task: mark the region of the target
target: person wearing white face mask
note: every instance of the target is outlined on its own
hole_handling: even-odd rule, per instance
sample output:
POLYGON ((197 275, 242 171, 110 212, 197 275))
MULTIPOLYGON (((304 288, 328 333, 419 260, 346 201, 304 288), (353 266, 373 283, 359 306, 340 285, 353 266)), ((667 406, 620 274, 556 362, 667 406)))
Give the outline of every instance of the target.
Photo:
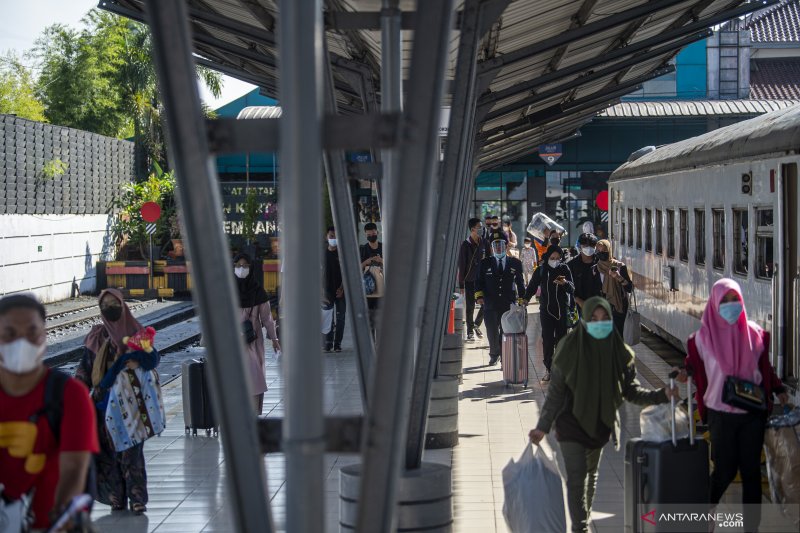
POLYGON ((33 491, 33 529, 47 528, 75 497, 84 493, 92 454, 99 451, 94 407, 86 388, 76 380, 45 366, 42 360, 46 349, 45 309, 33 296, 13 295, 0 299, 0 485, 4 486, 1 496, 11 504, 33 491))
MULTIPOLYGON (((739 284, 732 279, 722 278, 714 284, 702 317, 700 330, 688 337, 685 364, 692 372, 699 414, 709 428, 714 469, 711 478, 711 504, 717 504, 739 471, 742 479, 742 501, 744 505, 744 531, 757 531, 760 522, 761 484, 761 455, 767 418, 772 410, 774 393, 784 406, 789 398, 784 387, 770 363, 770 335, 754 322, 748 320, 739 284), (754 389, 763 398, 761 406, 744 406, 733 392, 739 388, 754 389)), ((677 380, 686 382, 688 372, 676 368, 680 373, 677 380)))
POLYGON ((262 329, 266 327, 268 336, 272 341, 273 348, 277 353, 281 348, 276 332, 276 326, 271 314, 271 310, 268 297, 261 284, 258 282, 251 258, 247 254, 241 253, 234 257, 234 272, 239 295, 243 333, 247 350, 247 365, 256 413, 260 415, 263 408, 263 396, 267 389, 265 377, 265 356, 264 341, 262 329))
POLYGON ((579 308, 582 308, 585 301, 594 296, 602 296, 603 283, 597 264, 597 257, 595 247, 598 241, 597 237, 590 233, 582 233, 578 240, 578 245, 579 255, 568 262, 567 264, 572 274, 575 286, 574 299, 579 308))
POLYGON ((490 248, 493 255, 482 260, 480 264, 476 281, 475 297, 478 303, 483 306, 485 323, 489 345, 490 366, 497 363, 501 355, 502 315, 510 309, 511 304, 515 302, 522 303, 525 290, 522 264, 519 259, 506 255, 507 237, 501 231, 496 231, 491 234, 492 243, 490 248))
POLYGON ((544 364, 546 371, 541 381, 550 381, 550 370, 554 351, 557 344, 567 333, 567 313, 574 290, 572 275, 568 266, 561 261, 563 251, 558 245, 551 245, 545 253, 542 264, 534 273, 525 293, 525 300, 530 301, 540 287, 540 319, 542 336, 544 364))
POLYGON ((330 331, 326 332, 323 336, 324 352, 341 352, 341 345, 345 326, 346 314, 346 302, 344 294, 342 273, 339 258, 335 229, 332 225, 327 231, 326 236, 328 245, 325 251, 323 282, 323 289, 324 293, 323 304, 326 309, 334 308, 330 331))
POLYGON ((573 533, 589 531, 589 521, 603 447, 612 437, 617 449, 619 444, 619 410, 624 400, 642 406, 669 402, 671 396, 679 400, 678 388, 654 390, 642 388, 637 381, 633 350, 625 344, 621 336, 614 329, 609 302, 600 297, 593 297, 584 302, 582 320, 560 345, 553 361, 552 377, 536 428, 530 431, 529 438, 537 446, 554 425, 564 461, 566 474, 567 500, 573 533))

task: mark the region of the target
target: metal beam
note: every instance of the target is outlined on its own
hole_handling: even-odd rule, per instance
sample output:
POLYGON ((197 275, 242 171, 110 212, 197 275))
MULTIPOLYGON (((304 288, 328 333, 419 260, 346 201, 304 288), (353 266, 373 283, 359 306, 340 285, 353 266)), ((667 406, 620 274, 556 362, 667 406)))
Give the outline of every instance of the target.
MULTIPOLYGON (((419 291, 408 289, 419 284, 425 273, 425 253, 409 253, 418 246, 419 236, 403 225, 393 224, 389 228, 388 253, 391 271, 387 279, 382 322, 379 332, 378 352, 370 395, 371 403, 367 418, 357 530, 365 532, 386 532, 394 530, 396 523, 396 497, 406 439, 415 344, 415 331, 419 318, 419 291)), ((448 52, 448 47, 454 0, 429 0, 418 3, 417 25, 414 31, 407 110, 404 114, 403 144, 397 159, 398 175, 403 177, 389 199, 395 213, 402 209, 413 220, 428 218, 421 211, 425 203, 426 185, 433 180, 434 167, 439 149, 437 138, 448 52)))
MULTIPOLYGON (((373 114, 344 116, 338 115, 326 115, 322 127, 322 140, 324 148, 333 150, 366 149, 374 147, 390 147, 395 145, 398 139, 400 118, 398 114, 390 115, 373 114)), ((210 148, 213 153, 270 152, 277 151, 281 145, 281 124, 284 119, 261 119, 239 120, 226 117, 206 120, 206 126, 210 148)))
POLYGON ((429 252, 430 262, 427 287, 425 291, 411 400, 405 462, 406 469, 416 469, 421 466, 424 447, 431 385, 438 363, 442 340, 444 322, 441 318, 446 314, 446 306, 453 282, 447 275, 449 263, 455 255, 452 250, 457 242, 458 212, 457 204, 458 190, 463 177, 457 171, 460 160, 466 157, 475 107, 476 68, 478 49, 480 40, 481 12, 479 0, 467 0, 464 5, 455 78, 461 82, 456 87, 450 113, 450 120, 442 176, 439 181, 438 204, 434 210, 435 220, 428 226, 434 229, 433 242, 429 252))
MULTIPOLYGON (((667 42, 693 34, 699 38, 701 34, 708 35, 713 33, 709 28, 715 25, 748 13, 755 9, 754 4, 748 3, 731 10, 716 14, 694 22, 688 25, 669 30, 653 37, 611 50, 598 57, 589 59, 567 67, 516 84, 506 89, 486 94, 479 99, 479 111, 487 105, 495 103, 505 98, 530 91, 568 76, 587 71, 595 67, 667 42)), ((781 0, 767 0, 764 5, 770 5, 781 0)))
MULTIPOLYGON (((512 0, 484 0, 481 6, 482 11, 481 24, 478 30, 479 35, 484 36, 491 29, 493 24, 498 21, 512 0)), ((481 94, 482 90, 477 93, 481 94)))
POLYGON ((532 125, 538 125, 550 121, 553 117, 557 117, 569 110, 602 99, 608 94, 615 94, 621 91, 628 91, 623 94, 636 90, 642 83, 674 71, 675 66, 672 65, 656 70, 612 87, 607 87, 571 102, 560 103, 527 115, 522 119, 493 129, 483 133, 479 136, 485 140, 502 133, 508 136, 530 129, 532 125))
MULTIPOLYGON (((357 229, 348 180, 348 170, 344 152, 340 150, 327 150, 324 154, 324 165, 337 239, 347 309, 355 343, 356 359, 362 403, 364 412, 368 411, 368 388, 369 370, 375 359, 375 350, 369 322, 369 313, 363 284, 360 254, 357 229)), ((336 114, 336 97, 331 63, 326 60, 324 65, 325 99, 325 106, 328 113, 336 114)), ((323 45, 327 50, 327 46, 323 40, 323 45)))
MULTIPOLYGON (((363 427, 363 416, 344 416, 342 417, 326 417, 324 421, 325 431, 325 451, 335 453, 360 453, 363 427)), ((257 425, 261 454, 276 453, 281 453, 285 451, 282 444, 284 419, 280 418, 258 418, 257 425)))
MULTIPOLYGON (((381 52, 382 56, 381 67, 381 112, 386 113, 397 113, 403 110, 402 51, 402 37, 401 33, 402 13, 399 8, 399 0, 382 0, 383 9, 381 13, 381 52)), ((391 248, 387 246, 394 215, 392 199, 396 195, 397 182, 397 151, 392 149, 386 149, 381 151, 381 160, 384 166, 383 179, 380 185, 381 199, 381 215, 384 237, 384 274, 387 278, 392 266, 389 257, 391 248)))
MULTIPOLYGON (((586 74, 564 84, 533 95, 529 98, 512 104, 506 107, 490 111, 486 115, 486 120, 490 120, 519 110, 522 106, 532 105, 541 100, 555 96, 558 92, 572 89, 590 81, 597 80, 621 70, 637 64, 672 52, 694 42, 704 39, 713 33, 711 30, 705 30, 668 44, 629 58, 599 70, 589 70, 599 63, 609 63, 606 58, 596 62, 592 67, 574 70, 570 66, 571 74, 585 72, 586 74)), ((540 83, 541 79, 548 75, 536 79, 531 85, 539 87, 556 80, 565 77, 570 74, 555 71, 561 75, 550 77, 547 81, 540 83)), ((498 99, 486 99, 480 109, 491 108, 498 99)), ((504 98, 518 93, 504 92, 504 98)), ((520 88, 520 93, 529 90, 520 88)))
POLYGON ((239 0, 239 2, 251 12, 256 20, 258 20, 264 27, 268 31, 274 31, 276 26, 276 21, 274 16, 257 0, 239 0))
POLYGON ((669 54, 687 45, 707 37, 712 32, 708 29, 708 33, 694 34, 678 41, 649 51, 595 71, 591 71, 566 83, 559 85, 538 93, 505 107, 493 110, 486 114, 487 121, 520 111, 522 109, 562 93, 565 94, 570 90, 590 82, 598 80, 614 74, 617 72, 664 55, 669 54))
POLYGON ((483 75, 491 71, 499 69, 505 66, 557 48, 585 38, 595 34, 650 15, 678 4, 687 2, 687 0, 652 0, 638 5, 625 11, 605 17, 597 21, 562 33, 552 38, 519 48, 492 59, 484 61, 479 64, 479 75, 483 75))
POLYGON ((321 316, 317 307, 322 287, 319 270, 322 259, 322 247, 303 245, 304 238, 319 234, 322 226, 322 175, 323 59, 323 51, 319 43, 324 37, 321 0, 282 0, 279 8, 280 32, 280 64, 279 97, 282 108, 280 123, 280 160, 282 171, 280 205, 282 230, 280 243, 284 264, 282 283, 285 331, 283 336, 285 389, 284 393, 285 413, 283 444, 286 454, 286 531, 302 533, 316 533, 324 530, 325 507, 324 476, 323 362, 320 338, 321 316))
MULTIPOLYGON (((347 11, 326 11, 324 17, 326 29, 331 30, 348 31, 357 30, 380 31, 382 28, 383 11, 361 11, 357 12, 347 11)), ((407 11, 400 14, 400 30, 412 30, 415 26, 416 12, 407 11)))
MULTIPOLYGON (((594 8, 598 1, 599 0, 584 0, 584 2, 581 6, 576 14, 572 18, 570 26, 570 30, 584 26, 591 15, 594 8)), ((556 50, 547 67, 545 72, 549 72, 557 70, 567 51, 569 45, 562 45, 556 50)))
POLYGON ((252 533, 275 530, 267 494, 264 465, 258 450, 258 443, 245 369, 245 355, 240 329, 238 305, 234 300, 234 285, 229 262, 222 257, 228 245, 223 229, 222 203, 214 163, 210 157, 205 136, 186 6, 184 0, 150 0, 147 5, 148 20, 153 40, 155 66, 164 103, 170 161, 176 172, 182 216, 188 239, 188 247, 196 289, 193 294, 198 304, 208 359, 212 401, 225 429, 221 434, 226 459, 225 464, 228 475, 229 502, 237 531, 252 533))

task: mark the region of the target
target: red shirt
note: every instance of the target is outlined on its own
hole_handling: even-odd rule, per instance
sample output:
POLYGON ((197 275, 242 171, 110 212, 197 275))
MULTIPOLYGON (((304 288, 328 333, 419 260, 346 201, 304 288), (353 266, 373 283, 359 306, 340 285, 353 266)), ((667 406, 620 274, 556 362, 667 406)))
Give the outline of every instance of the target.
POLYGON ((45 415, 40 417, 35 425, 28 419, 44 407, 44 394, 46 375, 30 393, 20 397, 10 396, 0 388, 0 483, 5 485, 4 495, 8 498, 15 499, 35 488, 33 507, 35 515, 34 528, 44 528, 49 526, 49 513, 53 507, 55 492, 59 478, 59 452, 88 452, 97 453, 99 449, 94 405, 85 386, 74 379, 69 379, 64 387, 63 406, 60 435, 60 442, 56 442, 45 415))

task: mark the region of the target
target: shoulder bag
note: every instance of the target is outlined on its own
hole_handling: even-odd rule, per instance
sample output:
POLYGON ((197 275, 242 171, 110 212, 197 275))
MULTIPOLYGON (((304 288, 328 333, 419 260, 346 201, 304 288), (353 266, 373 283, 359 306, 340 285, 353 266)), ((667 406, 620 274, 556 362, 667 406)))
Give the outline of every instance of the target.
POLYGON ((634 346, 640 343, 641 339, 641 316, 638 310, 636 300, 636 291, 635 288, 632 292, 632 305, 630 305, 625 319, 624 326, 624 342, 630 346, 634 346))

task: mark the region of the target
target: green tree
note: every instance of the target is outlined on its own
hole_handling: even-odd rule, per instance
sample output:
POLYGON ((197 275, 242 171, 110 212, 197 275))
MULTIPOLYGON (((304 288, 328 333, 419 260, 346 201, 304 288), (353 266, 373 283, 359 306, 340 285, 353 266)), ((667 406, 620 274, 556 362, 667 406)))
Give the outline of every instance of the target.
MULTIPOLYGON (((34 54, 42 60, 42 72, 39 82, 39 91, 47 108, 47 116, 52 122, 118 137, 133 137, 135 145, 135 164, 137 176, 144 179, 154 163, 166 168, 166 150, 160 117, 162 109, 153 62, 153 48, 149 29, 143 24, 97 9, 91 9, 83 20, 86 27, 79 33, 58 25, 48 28, 38 42, 34 54), (85 109, 98 103, 98 110, 85 109)), ((208 87, 214 95, 219 96, 222 86, 221 75, 206 68, 198 68, 198 79, 208 87)))
POLYGON ((23 118, 38 121, 45 121, 44 106, 36 97, 34 80, 30 70, 24 66, 14 52, 9 52, 4 57, 0 57, 0 114, 13 114, 23 118))

